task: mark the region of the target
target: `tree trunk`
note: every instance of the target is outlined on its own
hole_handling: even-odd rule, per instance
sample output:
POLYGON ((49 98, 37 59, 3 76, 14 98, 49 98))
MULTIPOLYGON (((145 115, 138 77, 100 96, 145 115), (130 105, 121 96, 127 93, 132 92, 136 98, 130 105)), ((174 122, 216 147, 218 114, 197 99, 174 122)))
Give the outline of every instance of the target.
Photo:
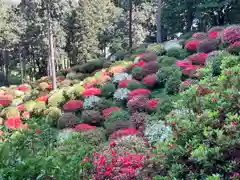
POLYGON ((131 52, 132 46, 132 11, 133 9, 132 4, 132 0, 129 0, 129 48, 131 52))
POLYGON ((48 24, 49 22, 48 31, 49 44, 50 60, 51 71, 52 77, 52 87, 54 91, 57 88, 56 77, 55 60, 54 51, 53 37, 53 34, 51 20, 50 13, 48 16, 48 24))
POLYGON ((4 80, 4 85, 9 85, 8 80, 8 68, 7 61, 6 50, 5 47, 2 51, 3 61, 3 66, 4 80))
POLYGON ((156 21, 157 27, 157 43, 161 44, 160 43, 162 42, 161 29, 161 23, 162 25, 161 20, 161 10, 162 6, 161 8, 162 4, 162 0, 158 0, 158 6, 157 19, 156 17, 157 23, 156 21))

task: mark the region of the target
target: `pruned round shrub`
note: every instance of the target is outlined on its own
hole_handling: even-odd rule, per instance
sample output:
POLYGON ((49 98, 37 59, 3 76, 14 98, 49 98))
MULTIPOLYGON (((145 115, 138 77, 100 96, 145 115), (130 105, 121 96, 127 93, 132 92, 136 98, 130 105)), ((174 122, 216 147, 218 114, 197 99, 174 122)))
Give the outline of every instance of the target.
POLYGON ((129 100, 136 96, 140 96, 149 97, 151 95, 151 91, 147 89, 138 89, 131 91, 128 95, 128 100, 129 100))
POLYGON ((176 76, 181 77, 182 75, 182 73, 178 68, 174 67, 166 67, 162 68, 158 71, 157 76, 157 81, 160 86, 163 87, 165 86, 167 80, 173 76, 176 76))
POLYGON ((157 75, 156 74, 152 74, 147 76, 142 80, 142 83, 146 86, 150 88, 154 88, 156 86, 157 82, 157 75))
POLYGON ((144 77, 146 76, 157 72, 159 68, 159 65, 157 61, 153 61, 151 62, 145 63, 145 64, 142 68, 142 73, 144 77))
POLYGON ((228 52, 235 55, 239 55, 240 51, 240 41, 238 41, 232 44, 227 48, 228 52))
POLYGON ((82 93, 83 97, 86 97, 84 98, 92 96, 97 96, 101 95, 101 90, 97 88, 91 88, 84 90, 82 93))
POLYGON ((100 112, 95 110, 85 110, 82 112, 81 119, 82 121, 87 124, 99 124, 103 121, 103 117, 102 117, 100 112))
POLYGON ((33 108, 36 103, 35 101, 31 100, 24 103, 24 110, 30 112, 34 111, 33 110, 33 108))
POLYGON ((114 84, 112 83, 106 83, 108 84, 104 84, 101 88, 101 94, 102 96, 107 98, 112 97, 114 93, 116 90, 116 88, 114 84))
POLYGON ((102 99, 97 96, 91 96, 89 97, 84 99, 84 104, 83 105, 84 109, 91 109, 98 105, 100 102, 101 100, 102 99))
POLYGON ((20 113, 18 109, 15 107, 8 107, 4 109, 1 111, 1 116, 5 117, 7 119, 11 118, 20 117, 20 113))
POLYGON ((94 108, 95 109, 101 111, 105 110, 104 109, 116 106, 116 102, 111 99, 101 98, 99 102, 98 102, 94 108))
POLYGON ((136 127, 136 129, 138 129, 142 131, 145 126, 146 122, 147 123, 149 116, 147 113, 143 112, 136 112, 132 114, 130 120, 136 127))
POLYGON ((205 65, 206 59, 207 61, 208 54, 204 53, 196 53, 198 54, 194 54, 188 57, 188 58, 192 63, 194 65, 205 65))
POLYGON ((192 38, 194 38, 198 40, 202 40, 206 38, 207 38, 207 34, 203 32, 196 32, 198 33, 194 33, 192 36, 192 38))
POLYGON ((126 88, 120 88, 119 90, 118 88, 114 94, 114 99, 118 101, 123 101, 127 100, 128 96, 128 95, 131 91, 126 88))
POLYGON ((164 121, 160 121, 156 122, 153 123, 147 125, 145 130, 144 133, 145 137, 153 144, 159 142, 164 142, 171 138, 173 132, 170 126, 166 126, 164 121))
POLYGON ((87 124, 79 124, 74 127, 74 131, 78 132, 82 132, 80 133, 84 132, 93 131, 97 129, 97 127, 96 126, 92 126, 87 124))
POLYGON ((120 73, 116 74, 113 78, 113 82, 115 83, 118 83, 124 80, 131 80, 132 79, 132 75, 130 75, 127 73, 120 73))
POLYGON ((146 50, 147 52, 151 52, 154 53, 159 56, 164 54, 165 53, 165 49, 163 45, 159 44, 151 44, 151 46, 150 44, 146 50))
POLYGON ((109 116, 105 122, 107 123, 115 121, 120 120, 128 121, 130 117, 129 113, 127 111, 121 110, 120 111, 116 111, 112 112, 110 116, 109 116))
POLYGON ((121 81, 118 85, 118 88, 126 88, 130 82, 139 82, 137 80, 133 79, 131 80, 125 80, 121 81))
POLYGON ((68 128, 72 128, 76 126, 78 119, 73 113, 65 113, 58 119, 57 126, 60 129, 68 128))
POLYGON ((159 102, 159 101, 155 99, 151 99, 147 101, 145 105, 145 108, 147 112, 155 112, 158 106, 159 102))
POLYGON ((65 129, 64 129, 60 131, 59 132, 57 136, 57 140, 59 144, 65 143, 64 142, 64 141, 72 138, 74 133, 74 129, 69 129, 71 128, 67 129, 69 128, 65 129))
POLYGON ((201 53, 208 53, 213 51, 217 49, 218 47, 219 41, 215 39, 205 39, 201 41, 200 41, 198 46, 198 50, 197 51, 201 53))
POLYGON ((81 73, 92 73, 97 70, 102 68, 103 66, 104 61, 102 60, 93 60, 81 65, 77 65, 73 67, 72 68, 73 71, 81 73))
MULTIPOLYGON (((46 114, 47 119, 58 120, 56 119, 60 118, 61 114, 62 114, 60 109, 56 107, 49 107, 48 109, 44 111, 45 116, 46 114)), ((56 126, 56 123, 55 124, 56 126)))
POLYGON ((175 64, 177 61, 177 59, 173 57, 170 57, 166 56, 162 59, 161 66, 162 67, 171 66, 175 65, 175 64))
POLYGON ((187 53, 185 49, 179 48, 172 48, 168 50, 166 55, 168 55, 165 57, 173 57, 179 60, 185 59, 189 54, 190 53, 187 53))
POLYGON ((139 81, 135 81, 133 82, 129 82, 126 88, 131 91, 132 91, 136 89, 143 88, 143 86, 139 81))
POLYGON ((130 136, 132 135, 141 136, 141 132, 138 131, 134 128, 124 128, 126 129, 121 129, 116 131, 110 135, 109 140, 110 142, 116 140, 120 139, 125 136, 130 136))
POLYGON ((112 113, 116 111, 120 111, 121 109, 118 107, 109 107, 111 108, 104 109, 103 112, 103 116, 106 120, 109 116, 111 116, 112 113))
POLYGON ((166 82, 165 87, 165 92, 168 94, 175 94, 179 92, 180 85, 181 83, 181 79, 178 77, 173 77, 169 78, 166 82))
POLYGON ((228 44, 232 44, 238 41, 240 41, 240 26, 238 25, 235 25, 231 26, 225 29, 222 34, 222 40, 223 42, 228 44))
POLYGON ((148 99, 147 97, 143 96, 135 96, 129 100, 127 104, 128 109, 131 113, 136 112, 140 112, 145 111, 145 106, 148 99))
POLYGON ((143 62, 148 63, 149 62, 156 61, 157 60, 157 56, 156 53, 144 53, 142 57, 140 58, 143 62))
POLYGON ((118 130, 128 128, 135 128, 135 126, 131 121, 121 120, 115 120, 117 121, 112 121, 110 122, 106 121, 105 120, 104 125, 106 129, 107 135, 109 135, 118 130))
POLYGON ((131 73, 133 78, 137 80, 142 80, 143 76, 143 69, 140 67, 135 67, 133 68, 131 73))
POLYGON ((51 106, 58 107, 62 105, 66 100, 63 94, 63 91, 61 91, 56 93, 55 93, 50 96, 48 100, 48 105, 51 106))
POLYGON ((63 110, 66 112, 75 112, 83 109, 83 102, 80 100, 71 100, 69 101, 65 104, 63 106, 63 110))
POLYGON ((192 53, 196 52, 198 47, 199 41, 200 40, 193 40, 188 42, 187 42, 184 47, 188 52, 192 53))
POLYGON ((44 91, 48 89, 49 85, 47 82, 41 82, 39 85, 40 89, 44 91))
POLYGON ((32 110, 33 114, 38 115, 42 115, 43 113, 47 108, 46 109, 46 104, 43 102, 37 102, 33 107, 33 112, 32 110))

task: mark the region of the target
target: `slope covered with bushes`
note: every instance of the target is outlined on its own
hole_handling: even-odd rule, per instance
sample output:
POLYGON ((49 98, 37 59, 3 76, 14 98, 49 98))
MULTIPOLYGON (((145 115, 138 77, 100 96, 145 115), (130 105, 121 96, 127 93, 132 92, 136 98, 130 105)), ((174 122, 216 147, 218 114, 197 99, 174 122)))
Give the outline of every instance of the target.
POLYGON ((62 71, 58 79, 58 87, 57 91, 52 91, 49 78, 44 78, 33 84, 24 84, 17 87, 1 88, 1 94, 0 149, 0 178, 5 179, 94 179, 98 180, 117 179, 155 179, 159 180, 168 179, 239 179, 240 145, 240 94, 239 96, 240 86, 239 26, 234 25, 229 27, 215 27, 204 33, 194 33, 190 39, 181 39, 179 44, 169 42, 162 44, 154 44, 142 49, 142 54, 136 54, 127 60, 114 62, 108 65, 102 60, 94 61, 62 71))

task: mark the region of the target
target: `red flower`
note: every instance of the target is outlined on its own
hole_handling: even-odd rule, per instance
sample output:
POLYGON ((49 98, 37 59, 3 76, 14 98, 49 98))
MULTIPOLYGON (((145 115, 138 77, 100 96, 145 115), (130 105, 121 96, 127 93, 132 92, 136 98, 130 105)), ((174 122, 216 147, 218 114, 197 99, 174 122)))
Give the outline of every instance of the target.
POLYGON ((189 81, 184 81, 183 84, 187 86, 191 86, 190 85, 189 81))
POLYGON ((4 136, 4 132, 0 130, 0 137, 3 136, 4 136))
POLYGON ((201 40, 205 39, 207 36, 207 34, 202 32, 197 32, 199 33, 195 33, 191 36, 196 39, 201 40))
POLYGON ((187 58, 192 62, 192 64, 200 65, 204 65, 207 59, 208 55, 209 54, 203 53, 199 53, 192 55, 187 58))
POLYGON ((237 123, 236 122, 232 122, 231 124, 233 127, 237 126, 237 123))
POLYGON ((145 65, 144 61, 140 61, 138 62, 133 64, 128 67, 127 70, 130 71, 135 67, 143 67, 145 65))
POLYGON ((48 99, 48 97, 47 96, 43 96, 38 98, 37 97, 36 102, 42 102, 46 103, 48 99))
POLYGON ((96 126, 91 126, 87 124, 81 124, 77 125, 74 129, 76 132, 85 132, 93 130, 96 130, 96 126))
POLYGON ((82 86, 86 89, 93 88, 95 84, 89 83, 86 84, 82 86))
POLYGON ((97 88, 89 88, 91 89, 87 89, 81 94, 85 97, 93 96, 97 96, 101 95, 101 90, 97 88))
POLYGON ((24 111, 24 104, 17 106, 17 108, 20 112, 24 111))
POLYGON ((196 52, 197 51, 198 43, 199 45, 199 40, 195 40, 191 41, 187 43, 186 43, 184 48, 188 51, 191 52, 196 52))
POLYGON ((113 141, 117 139, 119 139, 125 136, 134 135, 141 136, 141 132, 138 131, 134 128, 124 128, 126 129, 121 129, 117 131, 116 131, 110 135, 109 140, 109 141, 113 141))
POLYGON ((52 84, 49 84, 48 87, 48 89, 52 89, 52 84))
POLYGON ((21 87, 17 87, 16 90, 24 92, 28 92, 29 90, 29 88, 28 87, 20 86, 21 87))
POLYGON ((109 117, 112 113, 116 111, 118 111, 122 110, 118 107, 109 107, 111 108, 104 109, 103 112, 103 116, 105 119, 109 117))
POLYGON ((187 76, 191 76, 195 74, 199 68, 202 68, 200 66, 196 66, 192 65, 184 69, 183 70, 183 74, 187 76))
POLYGON ((110 145, 110 147, 115 147, 116 146, 116 142, 111 142, 110 145))
POLYGON ((219 32, 214 32, 216 31, 209 33, 208 36, 209 39, 215 39, 219 36, 219 32))
POLYGON ((9 105, 11 102, 11 100, 4 96, 0 96, 0 105, 4 107, 10 106, 9 105))
POLYGON ((37 135, 41 134, 41 131, 40 130, 36 130, 35 132, 37 135))
POLYGON ((10 118, 6 121, 5 122, 5 126, 9 129, 18 129, 22 128, 22 122, 20 118, 21 117, 16 117, 14 118, 10 118))
POLYGON ((24 120, 28 120, 30 117, 30 112, 25 111, 25 113, 24 111, 22 115, 24 120))
POLYGON ((147 76, 143 79, 143 84, 147 86, 152 88, 155 87, 155 86, 157 82, 157 75, 156 74, 152 74, 147 76))
POLYGON ((68 101, 65 105, 64 103, 63 109, 64 111, 69 112, 75 112, 82 109, 83 107, 83 102, 80 100, 72 100, 68 101))
POLYGON ((151 95, 151 91, 147 89, 142 89, 140 88, 132 91, 128 94, 128 98, 129 100, 136 96, 146 96, 147 97, 151 95))
POLYGON ((187 59, 182 61, 177 61, 176 64, 176 66, 181 68, 182 69, 192 66, 192 63, 187 59))
POLYGON ((156 109, 159 103, 157 100, 151 99, 153 100, 148 100, 146 104, 148 110, 152 110, 151 111, 156 109))
POLYGON ((233 73, 231 72, 224 72, 225 75, 231 75, 233 73))
POLYGON ((127 87, 129 83, 134 82, 139 82, 136 80, 124 80, 120 82, 118 86, 120 88, 126 88, 127 87))
POLYGON ((216 103, 217 99, 216 98, 212 98, 211 102, 212 101, 214 103, 216 103))

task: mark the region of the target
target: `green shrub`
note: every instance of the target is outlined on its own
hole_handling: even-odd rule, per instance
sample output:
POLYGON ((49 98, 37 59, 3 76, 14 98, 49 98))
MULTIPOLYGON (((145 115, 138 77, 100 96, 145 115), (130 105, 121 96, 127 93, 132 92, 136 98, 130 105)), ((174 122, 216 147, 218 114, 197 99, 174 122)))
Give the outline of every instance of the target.
POLYGON ((174 57, 178 59, 178 60, 182 60, 186 58, 186 56, 187 58, 189 54, 185 49, 177 48, 172 48, 168 50, 166 55, 170 57, 174 57))
POLYGON ((81 120, 85 123, 88 124, 100 124, 102 122, 103 118, 104 117, 102 117, 100 112, 95 110, 86 110, 82 112, 81 120))
POLYGON ((163 67, 170 66, 176 65, 175 64, 177 61, 178 60, 174 57, 169 57, 165 56, 167 57, 163 58, 161 64, 159 64, 163 67))
POLYGON ((119 110, 121 111, 115 111, 110 114, 112 115, 108 117, 106 121, 106 123, 115 121, 119 120, 123 120, 126 121, 130 119, 130 116, 128 112, 123 110, 119 110))
POLYGON ((143 72, 141 67, 135 67, 133 68, 131 73, 133 78, 137 80, 142 80, 143 76, 143 72))
POLYGON ((97 146, 100 144, 104 143, 106 140, 106 133, 104 129, 102 128, 98 128, 95 130, 93 130, 85 132, 82 133, 83 137, 86 141, 87 142, 92 145, 97 146))
POLYGON ((160 69, 159 70, 157 74, 157 78, 158 84, 162 87, 164 87, 166 82, 167 82, 167 80, 174 76, 175 77, 179 79, 181 79, 182 73, 178 68, 174 67, 164 67, 160 69))
POLYGON ((103 66, 104 61, 102 60, 92 60, 94 61, 90 61, 82 65, 77 65, 73 67, 72 66, 72 70, 78 73, 92 73, 97 70, 102 68, 103 66))
POLYGON ((175 94, 179 92, 180 85, 182 81, 181 80, 179 77, 173 77, 169 78, 166 82, 165 87, 165 92, 168 94, 175 94))
POLYGON ((96 109, 100 111, 101 111, 107 108, 114 107, 116 106, 115 100, 114 102, 112 99, 101 98, 99 102, 95 107, 95 109, 96 109))
POLYGON ((114 84, 112 83, 106 83, 108 84, 104 84, 101 89, 101 92, 102 96, 107 98, 112 97, 114 93, 116 90, 116 88, 114 84))
POLYGON ((227 56, 224 56, 222 60, 220 68, 222 69, 220 70, 224 70, 235 66, 239 64, 240 62, 240 57, 238 56, 231 55, 227 56))
POLYGON ((126 88, 131 91, 135 90, 136 89, 143 88, 143 85, 139 82, 129 82, 126 88))
POLYGON ((164 54, 165 52, 164 46, 160 44, 152 44, 150 45, 149 45, 146 51, 148 52, 152 52, 157 54, 159 56, 164 54))

